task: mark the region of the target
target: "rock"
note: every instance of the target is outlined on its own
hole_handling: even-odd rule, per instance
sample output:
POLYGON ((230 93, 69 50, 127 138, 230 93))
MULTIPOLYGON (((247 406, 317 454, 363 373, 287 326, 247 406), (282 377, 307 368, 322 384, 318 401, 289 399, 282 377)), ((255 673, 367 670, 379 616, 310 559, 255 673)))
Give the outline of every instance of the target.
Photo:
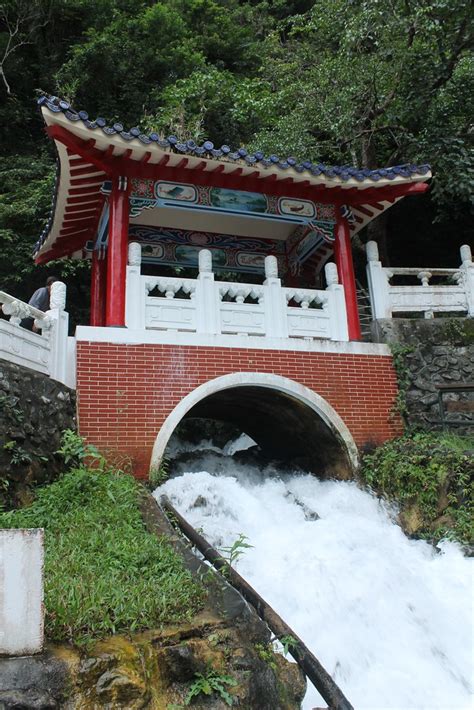
POLYGON ((7 442, 11 440, 16 441, 22 450, 20 457, 13 455, 13 451, 0 446, 0 470, 9 484, 7 489, 0 489, 0 504, 7 508, 18 507, 22 501, 31 497, 31 491, 35 485, 54 481, 63 471, 62 459, 53 455, 59 447, 61 432, 67 428, 75 429, 75 393, 64 385, 44 375, 2 360, 0 364, 0 389, 3 394, 1 403, 2 413, 0 420, 0 441, 7 442))
POLYGON ((206 498, 204 496, 200 495, 199 495, 194 502, 190 508, 194 508, 207 507, 208 502, 206 498))
POLYGON ((423 527, 423 517, 417 505, 413 505, 408 507, 399 514, 400 523, 404 531, 409 535, 413 535, 423 527))
POLYGON ((57 701, 46 692, 38 692, 30 690, 31 691, 0 691, 0 710, 56 710, 59 706, 57 701))

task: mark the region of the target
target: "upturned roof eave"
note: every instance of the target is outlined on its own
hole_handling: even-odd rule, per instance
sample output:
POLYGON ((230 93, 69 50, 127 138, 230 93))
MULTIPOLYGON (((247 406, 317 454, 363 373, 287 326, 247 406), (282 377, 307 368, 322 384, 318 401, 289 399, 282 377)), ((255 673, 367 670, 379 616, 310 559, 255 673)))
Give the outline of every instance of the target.
POLYGON ((74 112, 67 103, 43 96, 39 103, 48 133, 56 145, 59 166, 53 207, 48 222, 35 248, 35 258, 38 263, 69 254, 82 248, 87 240, 93 238, 104 202, 100 189, 103 181, 118 174, 165 179, 176 173, 180 176, 177 182, 195 182, 211 186, 227 184, 233 189, 261 192, 327 201, 351 206, 355 217, 350 228, 353 235, 410 190, 427 190, 426 182, 432 177, 428 166, 409 166, 371 171, 363 179, 359 170, 357 177, 349 175, 344 168, 333 168, 307 163, 290 165, 290 157, 284 161, 265 159, 249 162, 249 156, 236 153, 219 154, 209 141, 200 147, 191 141, 195 148, 150 134, 154 139, 142 134, 137 135, 106 126, 101 118, 92 123, 84 112, 74 112), (331 174, 342 170, 343 174, 331 174))

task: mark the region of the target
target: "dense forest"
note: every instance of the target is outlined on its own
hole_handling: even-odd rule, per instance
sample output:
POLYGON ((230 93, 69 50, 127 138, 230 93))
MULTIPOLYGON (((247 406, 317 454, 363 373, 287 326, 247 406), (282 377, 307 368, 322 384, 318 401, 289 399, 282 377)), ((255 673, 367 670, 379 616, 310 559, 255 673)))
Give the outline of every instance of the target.
POLYGON ((356 249, 371 236, 381 243, 384 261, 402 265, 456 266, 459 245, 472 240, 472 201, 474 173, 472 117, 474 113, 473 9, 471 0, 163 0, 9 0, 0 3, 0 288, 24 298, 52 272, 68 281, 70 307, 78 319, 88 300, 88 266, 67 260, 36 268, 30 253, 50 211, 56 156, 44 134, 35 99, 43 92, 58 95, 93 116, 184 138, 203 139, 318 162, 376 167, 406 163, 430 163, 435 176, 429 196, 407 198, 370 225, 371 235, 361 233, 356 249))

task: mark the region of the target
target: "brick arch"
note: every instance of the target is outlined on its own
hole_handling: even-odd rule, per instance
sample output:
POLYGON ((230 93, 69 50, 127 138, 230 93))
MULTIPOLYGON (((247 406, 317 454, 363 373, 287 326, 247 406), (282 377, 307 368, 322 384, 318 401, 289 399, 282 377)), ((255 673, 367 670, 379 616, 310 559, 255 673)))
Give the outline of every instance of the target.
POLYGON ((286 377, 274 374, 255 372, 237 372, 218 377, 203 383, 190 392, 177 404, 164 421, 156 437, 152 452, 150 467, 159 467, 171 435, 179 424, 192 410, 219 393, 227 391, 246 390, 260 388, 271 390, 288 397, 288 401, 294 400, 309 410, 324 424, 324 429, 331 433, 334 439, 342 449, 347 460, 349 471, 356 468, 358 460, 358 452, 356 444, 348 428, 342 419, 332 406, 321 396, 311 389, 286 377))

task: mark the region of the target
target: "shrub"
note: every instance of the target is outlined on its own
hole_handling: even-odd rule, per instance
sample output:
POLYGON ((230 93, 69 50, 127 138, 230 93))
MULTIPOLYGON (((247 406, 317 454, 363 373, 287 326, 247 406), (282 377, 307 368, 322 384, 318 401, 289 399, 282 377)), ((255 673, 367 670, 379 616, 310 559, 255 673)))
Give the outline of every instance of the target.
POLYGON ((474 442, 472 438, 446 434, 419 433, 405 436, 386 443, 363 458, 361 476, 364 482, 377 492, 399 503, 402 513, 411 507, 416 506, 421 521, 417 533, 437 540, 444 536, 470 545, 474 539, 473 523, 474 457, 468 449, 474 449, 474 442))

